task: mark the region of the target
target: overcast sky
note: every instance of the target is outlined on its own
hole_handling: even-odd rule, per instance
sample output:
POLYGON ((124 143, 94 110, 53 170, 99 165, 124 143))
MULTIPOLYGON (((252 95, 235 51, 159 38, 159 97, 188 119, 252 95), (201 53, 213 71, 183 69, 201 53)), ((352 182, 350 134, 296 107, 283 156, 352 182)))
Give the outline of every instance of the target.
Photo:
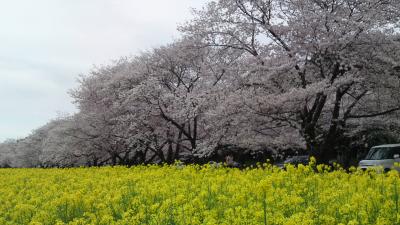
POLYGON ((0 0, 0 141, 10 138, 17 138, 26 136, 34 129, 44 124, 51 119, 56 117, 58 113, 72 113, 76 110, 68 94, 68 90, 77 86, 76 79, 79 73, 85 74, 95 65, 105 64, 121 56, 131 55, 147 49, 168 43, 179 36, 176 26, 191 17, 190 8, 200 8, 206 0, 53 0, 0 0))

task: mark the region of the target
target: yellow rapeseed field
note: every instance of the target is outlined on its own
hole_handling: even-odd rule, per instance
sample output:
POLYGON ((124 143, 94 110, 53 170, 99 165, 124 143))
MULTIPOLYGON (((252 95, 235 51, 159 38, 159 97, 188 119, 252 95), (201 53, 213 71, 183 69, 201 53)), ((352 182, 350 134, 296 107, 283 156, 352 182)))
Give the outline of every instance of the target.
POLYGON ((140 166, 129 168, 119 167, 59 169, 0 169, 0 225, 29 224, 33 225, 46 224, 167 224, 293 224, 299 225, 312 224, 330 225, 337 224, 400 224, 399 203, 399 175, 395 170, 387 173, 364 172, 357 170, 348 173, 340 169, 330 173, 322 166, 309 165, 296 168, 289 166, 285 171, 266 164, 257 168, 244 170, 225 168, 215 168, 209 165, 203 166, 140 166))

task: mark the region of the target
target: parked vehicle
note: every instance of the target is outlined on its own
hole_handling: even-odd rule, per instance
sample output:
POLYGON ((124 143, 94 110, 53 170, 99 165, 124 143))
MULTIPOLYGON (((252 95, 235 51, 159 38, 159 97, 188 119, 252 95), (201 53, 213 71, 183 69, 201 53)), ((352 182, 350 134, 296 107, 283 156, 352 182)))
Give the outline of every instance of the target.
POLYGON ((276 164, 277 167, 284 168, 286 164, 291 164, 296 166, 300 164, 307 165, 308 165, 309 161, 309 156, 307 155, 300 155, 298 156, 293 156, 288 158, 282 163, 280 163, 276 164))
POLYGON ((363 169, 365 169, 373 167, 381 167, 386 171, 390 170, 391 169, 396 169, 400 171, 400 167, 395 167, 395 163, 400 163, 400 144, 387 144, 389 145, 385 145, 375 146, 371 148, 364 160, 359 161, 359 167, 363 169))

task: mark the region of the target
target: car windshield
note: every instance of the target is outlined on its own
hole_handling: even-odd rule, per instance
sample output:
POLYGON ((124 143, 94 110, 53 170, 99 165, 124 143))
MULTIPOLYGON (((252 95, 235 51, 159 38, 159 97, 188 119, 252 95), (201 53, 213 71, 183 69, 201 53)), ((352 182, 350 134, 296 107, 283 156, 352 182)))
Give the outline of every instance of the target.
POLYGON ((294 156, 294 157, 286 159, 284 162, 285 164, 292 163, 300 163, 307 164, 308 162, 308 156, 294 156))
POLYGON ((399 154, 400 156, 400 147, 375 147, 377 148, 372 148, 369 152, 366 157, 366 160, 376 160, 389 159, 393 159, 394 154, 399 154))

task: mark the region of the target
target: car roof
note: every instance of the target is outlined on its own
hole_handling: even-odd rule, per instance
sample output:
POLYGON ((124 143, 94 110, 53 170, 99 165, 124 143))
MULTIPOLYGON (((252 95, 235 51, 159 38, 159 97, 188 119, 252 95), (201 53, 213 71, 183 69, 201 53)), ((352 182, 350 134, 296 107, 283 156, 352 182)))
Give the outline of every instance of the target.
POLYGON ((373 148, 390 147, 400 147, 400 144, 387 144, 385 145, 373 146, 373 148))
POLYGON ((297 155, 299 156, 294 156, 286 158, 284 161, 285 162, 295 162, 300 161, 309 160, 309 156, 307 155, 297 155))
POLYGON ((306 157, 310 157, 307 155, 295 155, 290 157, 291 158, 297 158, 306 157))

